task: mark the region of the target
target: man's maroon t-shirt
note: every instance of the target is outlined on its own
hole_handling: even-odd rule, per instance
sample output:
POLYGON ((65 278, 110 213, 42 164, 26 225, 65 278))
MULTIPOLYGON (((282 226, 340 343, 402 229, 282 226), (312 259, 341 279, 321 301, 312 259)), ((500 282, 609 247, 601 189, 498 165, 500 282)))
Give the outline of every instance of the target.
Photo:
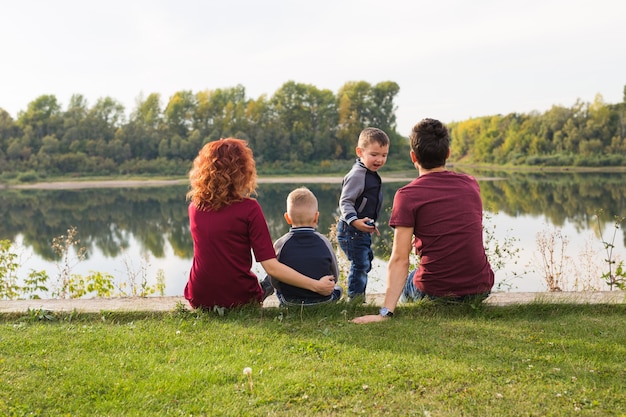
POLYGON ((411 227, 414 231, 416 253, 421 256, 419 267, 414 277, 414 282, 417 289, 429 295, 438 296, 459 296, 489 293, 494 283, 494 274, 486 256, 483 244, 482 215, 482 204, 478 183, 473 177, 449 171, 427 173, 419 177, 397 191, 395 196, 389 226, 411 227))

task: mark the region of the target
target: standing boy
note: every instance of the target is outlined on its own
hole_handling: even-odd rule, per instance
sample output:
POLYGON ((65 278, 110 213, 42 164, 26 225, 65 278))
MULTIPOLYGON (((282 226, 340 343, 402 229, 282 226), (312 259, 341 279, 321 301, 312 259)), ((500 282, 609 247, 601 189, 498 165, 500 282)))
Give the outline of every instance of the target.
POLYGON ((410 156, 420 175, 416 179, 396 192, 389 224, 394 230, 392 253, 388 264, 386 293, 380 314, 354 318, 354 323, 367 323, 381 321, 391 317, 401 296, 408 301, 425 298, 459 301, 482 300, 488 296, 494 283, 494 275, 484 250, 482 220, 483 211, 478 182, 473 177, 446 170, 445 164, 450 154, 450 138, 448 130, 440 121, 428 118, 415 125, 410 136, 411 148, 410 156), (409 257, 412 245, 420 256, 419 269, 409 274, 409 257))
POLYGON ((390 140, 385 132, 377 128, 367 127, 360 133, 356 150, 358 158, 349 173, 344 177, 339 205, 341 216, 337 225, 337 237, 339 245, 351 263, 348 278, 348 295, 351 300, 358 299, 364 301, 368 277, 374 255, 371 246, 371 235, 374 231, 378 232, 375 223, 381 211, 383 197, 382 190, 382 181, 377 171, 385 164, 389 149, 390 140))
MULTIPOLYGON (((319 216, 318 202, 314 194, 307 187, 301 187, 292 191, 287 198, 287 211, 284 215, 285 219, 291 226, 290 231, 281 237, 273 244, 278 260, 299 272, 313 278, 321 278, 328 275, 334 276, 336 283, 339 275, 336 256, 331 244, 325 236, 316 231, 319 216)), ((325 296, 307 289, 284 283, 273 277, 267 276, 261 286, 266 289, 270 283, 276 289, 276 293, 281 305, 310 305, 336 301, 341 298, 343 291, 341 287, 336 284, 332 294, 325 296)))

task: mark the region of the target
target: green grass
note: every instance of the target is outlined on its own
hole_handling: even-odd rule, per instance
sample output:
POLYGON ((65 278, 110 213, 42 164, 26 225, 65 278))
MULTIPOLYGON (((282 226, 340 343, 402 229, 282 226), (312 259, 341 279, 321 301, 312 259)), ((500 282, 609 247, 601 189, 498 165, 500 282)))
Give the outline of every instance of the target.
POLYGON ((444 306, 426 302, 399 308, 395 318, 380 324, 356 325, 348 321, 357 315, 377 312, 377 307, 343 304, 306 309, 248 308, 227 312, 223 317, 213 312, 191 312, 182 307, 167 313, 123 313, 119 312, 47 314, 42 311, 0 315, 0 415, 5 416, 353 416, 626 416, 626 305, 535 304, 512 306, 444 306), (252 368, 252 391, 243 368, 252 368))

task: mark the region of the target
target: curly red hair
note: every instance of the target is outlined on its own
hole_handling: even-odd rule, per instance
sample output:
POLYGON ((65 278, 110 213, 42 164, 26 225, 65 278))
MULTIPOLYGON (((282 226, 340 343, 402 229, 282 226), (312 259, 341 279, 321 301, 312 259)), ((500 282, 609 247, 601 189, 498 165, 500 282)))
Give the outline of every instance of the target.
POLYGON ((248 197, 256 191, 256 168, 252 150, 247 145, 246 141, 234 138, 227 138, 205 144, 194 160, 192 168, 189 173, 191 189, 187 194, 187 198, 201 210, 211 210, 216 211, 224 207, 248 197))

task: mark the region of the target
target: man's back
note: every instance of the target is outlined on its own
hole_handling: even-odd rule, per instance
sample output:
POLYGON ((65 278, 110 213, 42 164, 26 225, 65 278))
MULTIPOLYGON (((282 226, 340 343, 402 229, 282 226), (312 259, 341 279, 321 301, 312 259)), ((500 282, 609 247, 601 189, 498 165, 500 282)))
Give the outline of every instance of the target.
POLYGON ((420 265, 415 277, 416 287, 421 291, 436 296, 459 296, 489 292, 493 284, 494 276, 485 254, 482 236, 482 205, 478 185, 475 179, 469 176, 448 171, 440 171, 421 176, 409 184, 403 187, 396 194, 389 226, 397 226, 412 227, 415 235, 415 247, 420 257, 420 265))

